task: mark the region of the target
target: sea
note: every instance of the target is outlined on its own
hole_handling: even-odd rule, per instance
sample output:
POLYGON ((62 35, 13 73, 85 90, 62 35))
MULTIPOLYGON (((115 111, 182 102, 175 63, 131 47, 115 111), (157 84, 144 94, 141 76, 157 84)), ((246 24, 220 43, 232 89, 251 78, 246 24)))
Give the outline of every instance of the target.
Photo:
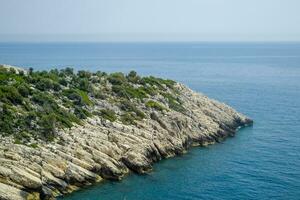
POLYGON ((143 76, 152 75, 175 80, 184 83, 195 91, 203 93, 209 97, 226 103, 253 119, 255 125, 239 130, 236 136, 217 144, 206 147, 193 147, 187 154, 164 160, 155 164, 153 171, 145 175, 130 174, 121 181, 105 181, 82 189, 59 199, 68 200, 216 200, 246 200, 250 199, 267 200, 300 200, 300 43, 287 42, 269 43, 218 42, 180 43, 125 43, 0 43, 0 63, 19 66, 27 68, 31 67, 35 70, 46 70, 57 68, 72 67, 77 70, 83 70, 112 72, 119 71, 127 73, 133 69, 143 76))

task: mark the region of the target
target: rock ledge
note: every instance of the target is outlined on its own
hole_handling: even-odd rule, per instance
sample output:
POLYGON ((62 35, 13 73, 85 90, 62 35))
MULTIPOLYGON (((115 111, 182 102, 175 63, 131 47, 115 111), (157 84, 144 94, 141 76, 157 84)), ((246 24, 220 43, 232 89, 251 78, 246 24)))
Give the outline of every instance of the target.
POLYGON ((77 125, 68 130, 59 131, 58 137, 54 142, 41 144, 37 149, 14 143, 12 138, 6 137, 1 138, 0 151, 0 199, 10 200, 25 199, 51 199, 57 196, 72 192, 83 186, 106 179, 119 180, 131 171, 138 173, 144 173, 150 170, 154 162, 183 153, 191 146, 203 146, 220 141, 229 136, 233 136, 238 128, 253 124, 252 120, 237 112, 229 106, 194 92, 185 86, 177 83, 176 86, 181 95, 181 101, 187 110, 185 114, 171 110, 167 112, 161 112, 151 111, 151 118, 138 121, 136 125, 125 125, 116 121, 112 122, 96 116, 87 119, 83 125, 77 125))

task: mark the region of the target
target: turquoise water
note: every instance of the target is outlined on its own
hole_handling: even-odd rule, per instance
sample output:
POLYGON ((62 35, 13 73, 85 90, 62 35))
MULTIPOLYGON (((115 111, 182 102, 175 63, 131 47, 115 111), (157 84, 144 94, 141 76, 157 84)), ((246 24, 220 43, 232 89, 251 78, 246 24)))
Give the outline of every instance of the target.
POLYGON ((96 200, 120 199, 137 200, 167 199, 171 200, 182 199, 186 200, 203 199, 288 199, 293 200, 300 199, 300 43, 255 43, 250 44, 244 43, 156 43, 152 44, 142 43, 110 43, 94 44, 90 43, 66 44, 19 44, 7 43, 0 45, 0 63, 32 67, 36 69, 48 69, 52 67, 72 66, 77 69, 127 72, 133 69, 144 75, 157 75, 177 80, 186 84, 196 91, 200 91, 213 98, 225 102, 254 119, 254 126, 240 130, 236 136, 221 143, 204 148, 194 148, 187 154, 155 164, 153 172, 148 175, 141 176, 132 174, 120 182, 105 182, 79 191, 65 197, 64 199, 73 200, 85 199, 96 200))

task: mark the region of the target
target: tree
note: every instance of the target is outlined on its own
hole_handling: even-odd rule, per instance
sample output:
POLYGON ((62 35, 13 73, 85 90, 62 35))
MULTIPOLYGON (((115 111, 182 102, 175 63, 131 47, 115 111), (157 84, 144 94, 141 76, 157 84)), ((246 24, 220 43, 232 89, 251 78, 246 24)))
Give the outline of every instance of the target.
POLYGON ((128 75, 127 76, 128 81, 134 83, 139 83, 137 82, 141 79, 140 78, 137 74, 138 73, 134 71, 130 71, 128 75))
POLYGON ((31 66, 29 69, 29 74, 32 75, 34 70, 31 66))

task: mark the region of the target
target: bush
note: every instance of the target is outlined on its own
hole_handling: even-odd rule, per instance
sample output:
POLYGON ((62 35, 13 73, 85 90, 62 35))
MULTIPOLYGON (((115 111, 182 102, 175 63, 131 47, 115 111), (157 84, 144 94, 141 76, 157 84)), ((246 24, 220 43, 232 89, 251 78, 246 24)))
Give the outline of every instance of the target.
POLYGON ((87 78, 82 78, 84 79, 80 79, 79 84, 79 89, 84 91, 88 92, 90 88, 90 84, 87 78))
POLYGON ((73 68, 67 67, 67 68, 60 70, 60 76, 64 77, 65 76, 71 76, 75 73, 74 72, 73 68))
MULTIPOLYGON (((56 131, 61 128, 68 128, 72 127, 74 123, 82 124, 82 120, 93 115, 89 111, 96 108, 90 98, 106 99, 109 103, 119 105, 122 114, 119 117, 113 110, 105 109, 93 113, 113 122, 119 118, 124 124, 136 124, 137 120, 140 120, 146 117, 145 113, 132 102, 140 102, 152 95, 161 94, 165 96, 170 108, 183 112, 184 110, 178 98, 166 93, 167 87, 172 88, 173 81, 150 77, 140 78, 135 71, 129 72, 125 77, 123 73, 113 73, 109 75, 103 72, 92 73, 84 71, 79 71, 76 75, 71 67, 59 71, 55 69, 48 71, 35 71, 31 68, 28 74, 18 72, 0 66, 0 131, 1 135, 14 135, 16 143, 20 143, 30 145, 34 148, 36 147, 35 143, 30 144, 31 137, 49 140, 53 140, 56 136, 56 131), (108 82, 112 84, 112 89, 110 89, 108 82)), ((146 107, 158 110, 167 109, 157 102, 151 100, 145 103, 146 107)))
POLYGON ((161 89, 164 89, 164 86, 162 85, 165 85, 170 88, 173 89, 173 87, 176 82, 172 80, 166 79, 158 78, 151 76, 150 77, 146 77, 142 78, 141 83, 144 85, 148 84, 152 86, 154 86, 154 85, 161 89))
POLYGON ((103 118, 113 122, 114 121, 118 118, 117 117, 114 111, 112 110, 106 109, 104 109, 100 111, 100 116, 104 117, 103 118))
POLYGON ((145 104, 147 106, 145 107, 152 108, 153 108, 160 111, 166 110, 166 108, 157 102, 150 100, 145 104))
POLYGON ((68 87, 68 83, 66 79, 65 78, 61 78, 60 80, 59 78, 59 84, 60 84, 66 87, 67 85, 68 87))
POLYGON ((65 96, 69 99, 77 102, 81 102, 81 97, 78 93, 77 90, 73 89, 66 89, 68 90, 63 90, 63 92, 62 92, 64 96, 65 96))
POLYGON ((43 93, 40 92, 33 94, 32 99, 32 101, 36 103, 41 106, 45 105, 46 104, 53 105, 53 107, 57 107, 57 105, 55 101, 52 96, 46 93, 43 93))
POLYGON ((107 96, 100 91, 99 90, 95 90, 93 95, 95 95, 93 96, 97 99, 105 99, 106 97, 107 96))
POLYGON ((38 144, 37 143, 33 143, 29 145, 30 147, 36 149, 34 148, 38 148, 38 144))
POLYGON ((68 89, 63 91, 63 95, 69 98, 69 99, 74 101, 76 105, 82 106, 85 105, 92 105, 93 103, 89 98, 87 93, 84 91, 73 89, 68 89))
POLYGON ((138 83, 140 80, 140 78, 135 71, 130 71, 126 78, 127 78, 128 81, 134 83, 138 83))
POLYGON ((59 83, 55 82, 53 82, 53 90, 56 91, 60 91, 61 89, 61 87, 59 83))
POLYGON ((92 115, 85 109, 78 106, 76 106, 74 112, 75 115, 80 119, 85 119, 90 116, 92 115))
POLYGON ((36 88, 42 91, 44 91, 48 90, 53 89, 53 83, 51 79, 47 78, 42 78, 40 79, 39 79, 35 86, 36 88))
POLYGON ((89 79, 90 78, 92 74, 91 73, 86 71, 80 70, 80 72, 79 70, 77 74, 79 78, 84 78, 89 79))
POLYGON ((31 136, 32 135, 27 132, 23 131, 19 133, 16 133, 14 136, 15 142, 18 142, 18 144, 23 144, 29 142, 31 137, 31 136))
POLYGON ((163 93, 162 95, 167 99, 169 107, 173 110, 177 111, 178 112, 185 113, 186 111, 186 110, 181 104, 180 100, 169 93, 163 93))
POLYGON ((113 85, 112 89, 113 93, 114 91, 118 96, 123 97, 128 99, 133 98, 142 99, 147 97, 147 93, 145 92, 143 88, 139 87, 140 88, 135 88, 129 85, 113 85))
POLYGON ((54 113, 50 113, 52 114, 44 115, 42 116, 39 122, 39 124, 41 128, 41 132, 46 139, 50 141, 52 141, 54 138, 56 134, 56 117, 54 113))
POLYGON ((132 123, 132 125, 136 124, 135 119, 130 113, 126 113, 122 115, 121 116, 121 122, 126 125, 131 125, 132 123))
POLYGON ((107 73, 99 71, 98 70, 95 74, 96 76, 100 78, 108 75, 107 74, 107 73))
POLYGON ((32 75, 34 70, 32 67, 30 67, 28 73, 29 71, 29 75, 32 75))
POLYGON ((19 73, 20 76, 24 76, 24 71, 22 70, 20 70, 19 73))
POLYGON ((108 80, 111 84, 116 85, 121 85, 126 83, 126 79, 123 73, 117 72, 119 73, 113 73, 109 75, 108 80))
POLYGON ((81 96, 82 100, 85 105, 89 105, 89 106, 93 105, 93 102, 89 99, 88 95, 85 91, 77 90, 78 94, 81 96))
POLYGON ((0 86, 0 97, 1 101, 5 102, 9 101, 11 103, 16 105, 18 104, 22 104, 23 98, 20 94, 16 88, 17 87, 11 86, 0 86))
POLYGON ((16 74, 16 69, 12 67, 11 68, 10 66, 9 71, 11 74, 16 74))
POLYGON ((130 112, 131 112, 135 113, 136 117, 137 121, 138 120, 145 118, 145 114, 137 108, 134 104, 129 101, 124 100, 124 101, 121 102, 120 108, 125 111, 130 112))
POLYGON ((30 89, 28 85, 26 84, 21 84, 23 85, 19 85, 18 88, 18 92, 24 97, 28 97, 30 93, 30 89))
POLYGON ((9 134, 15 133, 14 132, 14 122, 15 118, 14 113, 10 108, 8 105, 4 104, 1 109, 0 116, 0 132, 4 134, 4 135, 9 134))

